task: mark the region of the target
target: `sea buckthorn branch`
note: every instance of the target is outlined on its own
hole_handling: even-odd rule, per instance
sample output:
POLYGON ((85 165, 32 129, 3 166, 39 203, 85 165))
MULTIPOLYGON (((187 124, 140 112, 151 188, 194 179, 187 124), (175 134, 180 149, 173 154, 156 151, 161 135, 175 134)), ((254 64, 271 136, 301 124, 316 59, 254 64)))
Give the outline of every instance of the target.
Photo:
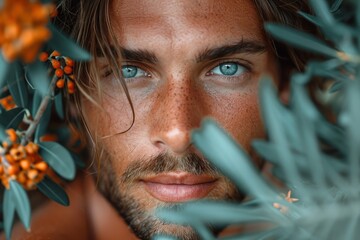
POLYGON ((49 94, 43 97, 43 98, 40 104, 39 108, 36 113, 33 120, 31 122, 22 139, 21 144, 24 145, 31 139, 38 125, 50 102, 53 98, 55 88, 55 84, 57 80, 57 78, 55 75, 52 79, 52 80, 49 87, 49 94))

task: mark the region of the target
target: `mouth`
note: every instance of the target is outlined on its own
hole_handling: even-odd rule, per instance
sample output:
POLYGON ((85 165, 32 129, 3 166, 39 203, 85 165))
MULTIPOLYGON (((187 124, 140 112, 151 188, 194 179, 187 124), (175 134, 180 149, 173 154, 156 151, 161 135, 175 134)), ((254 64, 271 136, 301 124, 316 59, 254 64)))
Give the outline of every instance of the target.
POLYGON ((181 202, 203 198, 207 196, 211 190, 215 187, 217 179, 211 176, 205 175, 196 175, 190 174, 186 172, 169 172, 146 178, 140 180, 145 185, 145 189, 150 195, 159 200, 165 202, 181 202))

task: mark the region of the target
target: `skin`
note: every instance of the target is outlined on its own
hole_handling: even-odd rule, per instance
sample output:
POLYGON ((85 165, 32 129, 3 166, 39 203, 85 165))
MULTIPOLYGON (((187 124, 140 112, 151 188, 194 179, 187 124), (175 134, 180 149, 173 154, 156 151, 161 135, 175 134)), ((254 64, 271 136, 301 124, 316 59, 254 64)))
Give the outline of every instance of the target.
MULTIPOLYGON (((204 161, 201 155, 193 146, 190 138, 191 130, 200 126, 202 119, 210 116, 223 126, 238 143, 251 154, 250 145, 252 139, 264 137, 264 132, 259 111, 258 94, 259 81, 262 75, 271 75, 277 83, 278 76, 276 60, 269 47, 262 29, 262 23, 252 0, 209 0, 205 1, 183 0, 131 0, 118 0, 113 2, 110 18, 120 47, 132 51, 143 51, 151 54, 157 61, 150 62, 144 59, 129 59, 124 55, 123 64, 138 67, 138 77, 126 79, 136 117, 133 127, 124 133, 113 135, 129 128, 131 121, 131 113, 126 97, 103 59, 99 58, 99 72, 103 77, 101 81, 104 94, 100 109, 84 98, 82 102, 85 120, 92 136, 99 140, 94 147, 103 150, 105 156, 101 160, 101 172, 97 177, 99 189, 113 205, 112 207, 95 188, 94 181, 88 176, 81 175, 77 181, 69 186, 72 202, 67 219, 58 216, 58 228, 50 233, 43 232, 44 236, 56 236, 56 231, 67 232, 66 239, 89 239, 88 233, 95 239, 113 239, 108 234, 122 237, 126 239, 136 239, 117 212, 124 213, 119 208, 120 204, 136 203, 136 210, 147 215, 160 206, 171 206, 175 202, 168 203, 155 198, 147 189, 141 179, 159 174, 151 171, 146 171, 140 167, 127 181, 123 181, 125 173, 129 173, 131 167, 157 161, 157 156, 166 154, 166 161, 180 161, 190 154, 195 154, 204 161), (263 47, 261 51, 248 50, 214 58, 197 59, 208 50, 236 44, 240 41, 263 47), (238 66, 237 74, 233 76, 222 76, 218 66, 224 62, 238 66), (82 225, 74 228, 72 222, 82 225)), ((233 185, 224 177, 206 168, 203 173, 215 176, 216 182, 205 197, 215 199, 242 199, 233 185)), ((33 226, 34 230, 50 217, 60 215, 62 207, 49 203, 43 207, 34 215, 33 226)), ((189 228, 170 225, 156 224, 156 232, 176 234, 184 239, 188 236, 194 238, 193 232, 189 228)), ((194 171, 189 167, 182 167, 176 162, 171 171, 194 171)))

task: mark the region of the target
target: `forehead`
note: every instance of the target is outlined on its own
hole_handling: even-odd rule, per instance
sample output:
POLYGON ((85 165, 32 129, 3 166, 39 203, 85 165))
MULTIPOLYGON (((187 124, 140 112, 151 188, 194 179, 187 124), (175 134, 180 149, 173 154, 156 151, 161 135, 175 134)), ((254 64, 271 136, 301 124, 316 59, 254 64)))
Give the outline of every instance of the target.
POLYGON ((264 39, 262 24, 253 0, 147 0, 114 0, 110 10, 112 23, 120 40, 120 44, 130 46, 137 43, 139 39, 146 39, 149 43, 153 40, 159 43, 164 40, 175 42, 180 42, 183 40, 191 41, 195 38, 200 41, 212 42, 216 45, 219 42, 238 42, 242 38, 251 39, 259 41, 264 39), (208 38, 211 34, 211 39, 208 38))

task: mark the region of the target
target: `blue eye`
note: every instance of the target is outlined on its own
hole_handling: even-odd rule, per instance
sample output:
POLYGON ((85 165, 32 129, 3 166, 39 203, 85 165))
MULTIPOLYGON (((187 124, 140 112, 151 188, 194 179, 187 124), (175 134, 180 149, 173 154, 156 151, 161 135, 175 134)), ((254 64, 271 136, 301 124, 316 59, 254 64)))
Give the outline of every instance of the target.
POLYGON ((228 76, 238 76, 245 72, 246 70, 246 68, 239 64, 234 62, 225 62, 227 63, 223 63, 214 68, 210 71, 211 73, 212 74, 228 76))
POLYGON ((133 78, 147 76, 147 73, 141 69, 135 66, 131 65, 126 65, 122 66, 122 74, 124 78, 133 78))

